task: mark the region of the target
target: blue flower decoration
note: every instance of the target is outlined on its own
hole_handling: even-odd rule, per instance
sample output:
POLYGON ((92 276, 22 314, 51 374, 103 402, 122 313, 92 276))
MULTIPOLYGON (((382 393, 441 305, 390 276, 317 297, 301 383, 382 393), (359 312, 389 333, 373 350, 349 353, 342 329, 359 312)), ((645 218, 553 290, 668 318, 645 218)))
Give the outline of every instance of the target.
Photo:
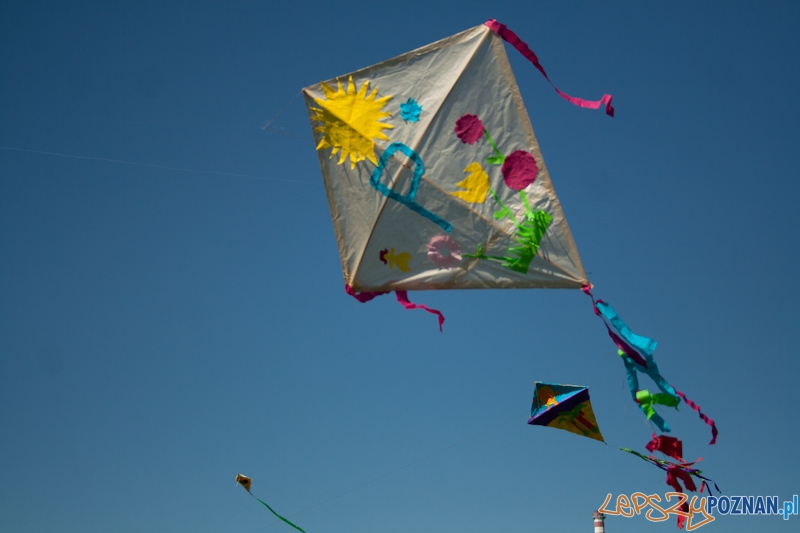
POLYGON ((400 104, 401 118, 406 121, 414 123, 414 122, 418 122, 420 114, 422 109, 418 102, 412 98, 408 98, 407 102, 403 104, 400 104))

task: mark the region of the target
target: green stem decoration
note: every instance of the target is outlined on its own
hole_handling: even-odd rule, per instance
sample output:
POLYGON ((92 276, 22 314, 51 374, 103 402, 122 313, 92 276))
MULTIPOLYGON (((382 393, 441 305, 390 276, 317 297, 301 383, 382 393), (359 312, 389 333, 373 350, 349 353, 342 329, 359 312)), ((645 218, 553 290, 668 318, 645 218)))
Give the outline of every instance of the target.
POLYGON ((517 227, 521 229, 522 227, 517 221, 511 212, 510 208, 509 208, 503 204, 493 189, 490 186, 489 191, 491 195, 494 199, 502 208, 502 209, 494 213, 494 218, 497 220, 507 217, 513 221, 517 227))
POLYGON ((476 250, 476 254, 462 254, 462 257, 467 258, 472 258, 488 260, 492 260, 502 262, 506 260, 506 257, 494 256, 490 256, 483 253, 483 244, 477 244, 476 250))
POLYGON ((524 205, 527 214, 532 212, 527 197, 523 190, 520 190, 519 193, 524 205))
MULTIPOLYGON (((537 253, 541 241, 553 218, 550 214, 542 210, 533 211, 524 192, 520 189, 519 193, 525 209, 525 215, 522 223, 518 222, 510 208, 503 204, 493 189, 489 186, 489 192, 495 201, 500 205, 501 209, 493 214, 495 220, 500 220, 507 217, 513 221, 517 228, 513 237, 517 244, 510 246, 504 257, 485 255, 482 244, 478 244, 474 254, 464 254, 463 257, 497 261, 501 262, 502 266, 523 274, 527 274, 530 264, 537 253)), ((502 165, 506 159, 497 147, 486 128, 484 128, 484 135, 496 154, 486 159, 489 164, 502 165)))
POLYGON ((494 165, 500 165, 504 164, 505 158, 499 150, 490 135, 488 130, 484 129, 484 135, 492 147, 496 155, 487 157, 487 162, 494 165))

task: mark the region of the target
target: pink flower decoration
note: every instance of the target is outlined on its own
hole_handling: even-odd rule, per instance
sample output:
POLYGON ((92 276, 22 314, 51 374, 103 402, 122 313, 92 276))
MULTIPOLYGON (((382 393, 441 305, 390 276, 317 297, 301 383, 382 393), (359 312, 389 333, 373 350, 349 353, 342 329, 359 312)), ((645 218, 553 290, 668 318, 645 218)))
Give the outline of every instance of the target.
POLYGON ((517 150, 505 158, 505 161, 501 169, 504 179, 505 184, 510 188, 518 191, 524 189, 529 185, 534 182, 538 174, 538 167, 534 158, 530 153, 522 150, 517 150))
POLYGON ((440 268, 447 269, 455 268, 460 264, 462 259, 461 254, 461 247, 456 241, 449 236, 441 235, 437 235, 430 240, 427 246, 427 254, 429 259, 440 268), (443 253, 446 249, 447 255, 443 253))
POLYGON ((484 133, 484 127, 480 119, 475 115, 467 114, 456 120, 456 126, 454 130, 463 143, 472 144, 474 143, 482 137, 484 133))

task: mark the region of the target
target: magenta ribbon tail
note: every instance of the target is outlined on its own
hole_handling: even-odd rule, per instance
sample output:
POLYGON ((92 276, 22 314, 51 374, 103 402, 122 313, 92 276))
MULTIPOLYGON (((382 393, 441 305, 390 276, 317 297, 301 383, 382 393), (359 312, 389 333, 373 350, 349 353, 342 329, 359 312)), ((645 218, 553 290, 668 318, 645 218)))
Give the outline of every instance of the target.
POLYGON ((602 315, 597 307, 597 302, 594 297, 591 291, 591 285, 587 284, 587 285, 582 286, 581 290, 587 295, 591 298, 592 302, 593 310, 596 316, 602 315))
POLYGON ((409 301, 406 291, 395 291, 397 300, 406 310, 421 309, 438 316, 438 320, 440 332, 443 331, 442 328, 445 319, 443 315, 440 311, 430 308, 422 304, 416 304, 409 301))
POLYGON ((348 295, 352 296, 360 302, 365 303, 371 300, 380 295, 387 294, 387 292, 362 292, 358 293, 352 289, 352 287, 348 284, 345 285, 345 290, 348 295))
MULTIPOLYGON (((438 316, 438 320, 440 332, 444 330, 442 327, 445 319, 443 315, 440 311, 427 307, 426 305, 413 303, 408 298, 407 291, 395 291, 397 300, 406 310, 421 309, 438 316)), ((361 303, 365 303, 377 297, 389 293, 387 292, 356 292, 349 284, 345 284, 345 292, 356 299, 361 303)))
POLYGON ((698 405, 689 399, 681 392, 676 390, 676 394, 683 399, 686 404, 698 413, 700 418, 708 425, 711 427, 712 435, 712 439, 709 444, 715 444, 717 438, 718 432, 714 420, 709 417, 702 412, 699 405, 698 405))
POLYGON ((571 103, 582 108, 599 109, 601 105, 605 106, 606 114, 612 117, 614 116, 614 109, 611 104, 612 100, 612 95, 606 94, 598 101, 591 101, 579 98, 573 97, 559 90, 552 82, 533 51, 513 31, 509 29, 503 24, 493 19, 491 19, 484 24, 511 45, 533 64, 547 80, 560 96, 571 103))

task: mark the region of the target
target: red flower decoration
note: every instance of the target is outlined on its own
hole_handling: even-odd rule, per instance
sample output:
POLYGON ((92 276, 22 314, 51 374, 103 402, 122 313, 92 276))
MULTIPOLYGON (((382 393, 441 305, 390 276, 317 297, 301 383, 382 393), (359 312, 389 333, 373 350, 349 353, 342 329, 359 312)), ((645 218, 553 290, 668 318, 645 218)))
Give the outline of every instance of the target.
POLYGON ((510 188, 518 191, 524 189, 529 185, 534 182, 538 174, 538 167, 534 158, 530 153, 522 150, 517 150, 505 158, 505 161, 501 169, 504 179, 505 184, 510 188))
POLYGON ((484 132, 484 127, 480 119, 475 115, 467 114, 456 120, 456 126, 454 130, 461 141, 468 144, 473 144, 483 136, 484 132))

